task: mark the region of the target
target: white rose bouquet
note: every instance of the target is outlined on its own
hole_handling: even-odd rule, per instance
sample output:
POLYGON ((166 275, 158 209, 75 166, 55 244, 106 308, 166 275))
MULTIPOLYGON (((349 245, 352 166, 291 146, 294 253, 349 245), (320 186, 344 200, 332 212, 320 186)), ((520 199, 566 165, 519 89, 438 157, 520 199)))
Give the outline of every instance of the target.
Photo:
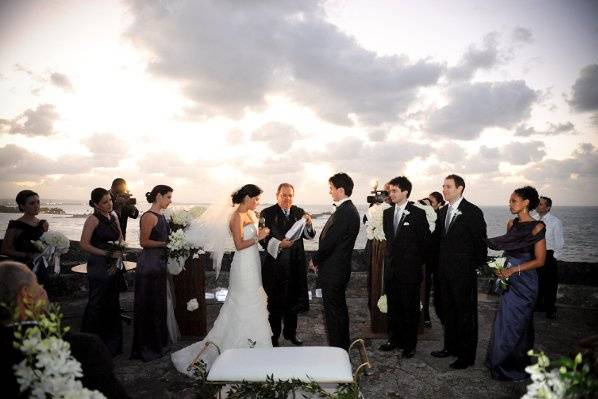
POLYGON ((385 241, 385 236, 383 228, 383 211, 391 206, 387 203, 384 202, 379 204, 375 204, 370 207, 368 211, 366 226, 366 235, 369 240, 385 241))
POLYGON ((182 209, 168 208, 165 212, 165 216, 171 226, 171 230, 185 229, 189 226, 195 217, 190 211, 182 209))
POLYGON ((70 240, 63 234, 59 232, 51 230, 43 233, 39 240, 32 241, 32 244, 37 248, 40 253, 33 261, 34 266, 33 269, 35 273, 40 267, 48 268, 52 264, 54 273, 59 274, 60 272, 60 256, 68 252, 70 247, 70 240))
POLYGON ((388 310, 387 301, 387 297, 386 295, 382 295, 379 299, 377 303, 377 306, 381 313, 382 313, 386 314, 388 310))

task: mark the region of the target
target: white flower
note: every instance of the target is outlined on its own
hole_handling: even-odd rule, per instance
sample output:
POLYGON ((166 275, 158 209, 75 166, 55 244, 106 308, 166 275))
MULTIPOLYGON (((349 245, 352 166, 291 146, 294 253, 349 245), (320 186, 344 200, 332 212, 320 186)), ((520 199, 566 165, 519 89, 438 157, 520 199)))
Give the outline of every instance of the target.
POLYGON ((379 299, 377 303, 377 306, 381 313, 382 313, 386 314, 388 310, 387 301, 387 297, 386 295, 382 295, 379 299))
POLYGON ((165 212, 165 217, 173 224, 178 226, 182 226, 184 228, 189 226, 194 219, 194 215, 189 211, 182 209, 169 208, 165 212))
POLYGON ((495 269, 500 270, 504 268, 506 259, 505 257, 498 257, 487 263, 489 267, 495 269))
POLYGON ((456 209, 453 214, 453 219, 458 217, 458 216, 462 215, 462 212, 458 209, 456 209))
POLYGON ((199 307, 198 300, 195 298, 193 298, 187 302, 187 310, 191 312, 197 310, 199 307))
POLYGON ((47 245, 55 247, 58 252, 65 253, 69 250, 70 244, 70 240, 63 234, 59 232, 50 230, 45 232, 44 232, 40 238, 41 241, 47 245))
POLYGON ((370 207, 368 211, 367 221, 366 228, 366 235, 369 240, 377 240, 381 241, 385 240, 385 237, 383 227, 383 211, 391 206, 385 202, 381 204, 375 204, 370 207))

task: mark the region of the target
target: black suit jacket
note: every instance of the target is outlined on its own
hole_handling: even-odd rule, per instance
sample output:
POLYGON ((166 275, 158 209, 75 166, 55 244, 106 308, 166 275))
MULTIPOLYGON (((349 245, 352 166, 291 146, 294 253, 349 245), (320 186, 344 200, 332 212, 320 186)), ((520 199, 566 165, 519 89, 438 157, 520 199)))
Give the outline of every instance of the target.
POLYGON ((438 214, 434 236, 435 242, 439 251, 439 274, 449 273, 453 277, 466 276, 475 276, 475 269, 487 262, 487 248, 485 240, 487 236, 486 225, 482 211, 476 206, 463 198, 458 208, 461 214, 453 218, 449 229, 445 233, 445 222, 448 206, 443 207, 438 214))
POLYGON ((385 279, 397 278, 400 283, 413 284, 417 284, 421 283, 423 276, 423 265, 426 261, 430 246, 431 235, 429 229, 429 225, 427 221, 425 211, 409 202, 404 209, 410 213, 407 215, 403 214, 400 224, 395 234, 394 223, 394 214, 396 206, 385 209, 383 215, 383 223, 384 231, 387 242, 387 258, 385 270, 385 279))
MULTIPOLYGON (((291 309, 296 313, 309 310, 309 304, 307 278, 307 265, 302 235, 301 239, 296 240, 290 248, 281 250, 276 260, 266 250, 262 271, 263 284, 266 292, 270 292, 274 285, 280 285, 279 278, 283 276, 282 269, 286 266, 279 263, 288 262, 289 275, 283 278, 288 278, 289 286, 286 299, 291 309)), ((267 249, 268 244, 272 238, 282 241, 285 235, 295 222, 301 219, 305 213, 303 209, 294 205, 290 209, 288 221, 282 209, 277 203, 260 211, 260 217, 265 218, 265 226, 271 230, 270 235, 260 242, 263 248, 267 249)), ((312 239, 315 235, 315 231, 313 227, 304 231, 312 239)))
POLYGON ((360 219, 358 211, 351 200, 347 200, 337 207, 336 211, 330 216, 319 237, 319 248, 314 254, 312 259, 314 264, 318 266, 318 277, 321 282, 339 282, 346 284, 350 278, 351 268, 351 262, 355 241, 359 232, 360 226, 360 219))
MULTIPOLYGON (((83 375, 81 381, 83 386, 91 390, 98 390, 108 398, 129 398, 122 385, 114 374, 114 367, 111 354, 100 339, 93 334, 79 333, 66 333, 63 339, 71 345, 71 353, 75 359, 81 363, 83 375)), ((10 398, 28 397, 26 392, 19 396, 19 387, 11 367, 23 360, 23 353, 13 347, 14 331, 13 327, 0 327, 0 385, 2 389, 2 396, 10 398)))

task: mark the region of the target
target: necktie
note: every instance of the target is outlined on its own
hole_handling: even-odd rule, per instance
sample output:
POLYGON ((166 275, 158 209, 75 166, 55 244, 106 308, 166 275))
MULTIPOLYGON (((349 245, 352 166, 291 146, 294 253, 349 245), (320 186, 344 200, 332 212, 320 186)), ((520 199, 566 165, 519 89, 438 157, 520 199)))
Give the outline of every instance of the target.
POLYGON ((403 213, 399 210, 397 210, 395 211, 394 220, 394 228, 395 234, 399 226, 400 222, 401 213, 403 213))
POLYGON ((284 212, 285 217, 288 221, 289 215, 290 217, 290 213, 289 209, 285 209, 283 210, 284 212))
POLYGON ((449 227, 451 222, 453 211, 453 207, 449 205, 448 210, 447 208, 447 213, 445 221, 445 232, 448 232, 449 227))

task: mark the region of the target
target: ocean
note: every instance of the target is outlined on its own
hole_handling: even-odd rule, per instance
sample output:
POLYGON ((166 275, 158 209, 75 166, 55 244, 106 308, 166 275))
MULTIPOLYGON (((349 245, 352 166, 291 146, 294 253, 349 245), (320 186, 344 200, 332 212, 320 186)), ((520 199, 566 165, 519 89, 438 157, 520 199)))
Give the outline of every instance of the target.
MULTIPOLYGON (((598 207, 556 207, 551 211, 562 220, 564 228, 565 244, 561 260, 576 262, 598 262, 598 247, 596 243, 598 235, 598 207)), ((64 210, 65 214, 61 215, 47 214, 40 214, 39 217, 48 220, 51 229, 62 232, 71 240, 79 240, 85 217, 80 216, 90 213, 90 208, 85 202, 53 202, 41 204, 44 207, 56 207, 64 210)), ((488 206, 482 208, 487 225, 488 236, 492 237, 504 234, 507 222, 512 216, 506 206, 488 206)), ((331 205, 299 205, 315 216, 314 225, 318 234, 328 219, 331 205)), ((139 224, 138 220, 129 219, 127 234, 127 241, 130 247, 139 247, 139 224)), ((0 236, 4 236, 9 220, 19 218, 19 214, 0 213, 0 236)), ((363 224, 355 245, 355 249, 363 249, 367 240, 363 224)), ((316 250, 318 236, 312 241, 305 241, 306 250, 316 250)), ((174 204, 175 206, 187 209, 197 205, 207 207, 207 204, 174 204)), ((362 216, 367 212, 367 204, 363 205, 359 204, 357 208, 362 216)), ((269 205, 264 205, 257 209, 262 209, 269 205)), ((497 253, 490 250, 490 254, 497 253)))

